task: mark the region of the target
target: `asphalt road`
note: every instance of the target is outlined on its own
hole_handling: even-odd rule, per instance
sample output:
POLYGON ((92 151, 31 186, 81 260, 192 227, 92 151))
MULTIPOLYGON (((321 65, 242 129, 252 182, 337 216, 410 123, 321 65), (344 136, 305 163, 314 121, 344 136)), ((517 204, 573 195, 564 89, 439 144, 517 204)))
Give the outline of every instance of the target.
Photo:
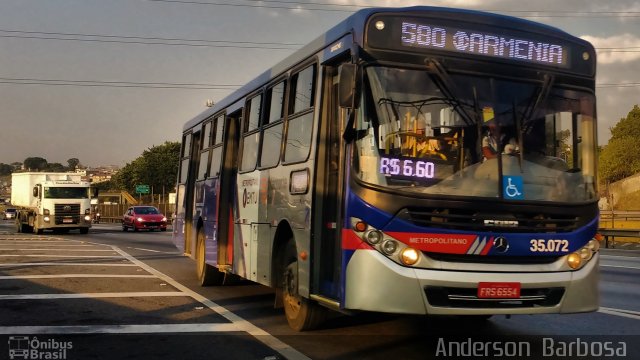
POLYGON ((405 359, 485 357, 502 355, 506 358, 640 358, 640 251, 623 249, 603 250, 601 260, 601 310, 587 314, 495 317, 485 323, 470 322, 459 319, 365 313, 350 316, 335 314, 322 329, 298 334, 290 330, 280 310, 273 308, 273 294, 270 289, 248 282, 240 282, 229 286, 201 288, 195 283, 195 263, 177 252, 171 241, 171 233, 123 233, 117 225, 97 224, 88 235, 46 233, 41 236, 14 233, 10 221, 0 222, 0 359, 64 358, 71 359, 405 359))

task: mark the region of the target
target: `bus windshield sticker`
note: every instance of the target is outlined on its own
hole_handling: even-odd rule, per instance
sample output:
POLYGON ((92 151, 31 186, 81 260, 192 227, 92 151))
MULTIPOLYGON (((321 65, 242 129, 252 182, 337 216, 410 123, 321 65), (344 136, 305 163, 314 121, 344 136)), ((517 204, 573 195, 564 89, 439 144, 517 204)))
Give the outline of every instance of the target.
POLYGON ((523 188, 523 178, 520 176, 503 176, 503 194, 505 199, 514 200, 519 200, 524 199, 523 188))

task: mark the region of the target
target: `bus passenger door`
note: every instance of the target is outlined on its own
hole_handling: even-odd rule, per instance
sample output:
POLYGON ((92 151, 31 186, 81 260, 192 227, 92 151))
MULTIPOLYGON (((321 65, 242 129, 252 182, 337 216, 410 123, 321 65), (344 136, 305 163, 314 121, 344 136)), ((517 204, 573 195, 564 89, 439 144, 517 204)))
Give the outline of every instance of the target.
POLYGON ((195 209, 195 187, 197 172, 199 166, 200 138, 200 132, 194 132, 192 136, 188 172, 185 189, 185 212, 184 221, 185 237, 184 254, 192 254, 193 247, 195 243, 195 238, 196 234, 194 221, 193 221, 195 209))
POLYGON ((238 200, 236 197, 236 182, 238 167, 238 157, 239 127, 241 123, 242 109, 231 114, 227 115, 225 127, 226 130, 223 136, 224 146, 223 160, 220 175, 220 188, 218 200, 218 232, 217 236, 218 248, 218 260, 219 268, 222 272, 224 266, 231 266, 233 262, 234 214, 237 208, 238 200))
POLYGON ((313 202, 313 212, 314 216, 313 227, 313 250, 314 256, 313 275, 314 283, 312 287, 313 292, 322 296, 336 300, 340 299, 341 251, 340 241, 341 237, 338 230, 342 227, 340 222, 342 211, 342 203, 344 175, 344 146, 341 134, 342 124, 341 110, 338 105, 338 68, 333 66, 323 67, 323 90, 317 159, 315 195, 313 202))

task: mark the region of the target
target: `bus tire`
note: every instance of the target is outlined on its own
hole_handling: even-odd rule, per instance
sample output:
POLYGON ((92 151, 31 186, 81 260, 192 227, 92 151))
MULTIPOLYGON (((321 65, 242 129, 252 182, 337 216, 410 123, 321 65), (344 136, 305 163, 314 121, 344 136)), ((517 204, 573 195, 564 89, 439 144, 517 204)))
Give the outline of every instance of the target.
POLYGON ((326 317, 326 309, 309 299, 302 297, 298 292, 298 265, 296 249, 292 239, 290 240, 286 250, 285 257, 284 272, 282 276, 283 281, 282 300, 286 318, 290 327, 297 331, 313 330, 320 326, 324 321, 326 317))
POLYGON ((205 237, 203 229, 199 228, 197 235, 196 262, 196 271, 199 282, 201 286, 222 285, 224 281, 225 274, 213 266, 206 263, 206 254, 205 237))

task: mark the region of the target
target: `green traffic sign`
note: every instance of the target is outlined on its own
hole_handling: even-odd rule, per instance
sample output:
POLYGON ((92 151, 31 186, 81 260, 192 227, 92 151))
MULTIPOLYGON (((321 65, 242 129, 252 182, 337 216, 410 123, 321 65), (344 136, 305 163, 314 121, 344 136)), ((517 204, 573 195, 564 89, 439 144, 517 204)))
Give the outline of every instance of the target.
POLYGON ((136 193, 139 194, 148 194, 150 193, 150 189, 149 185, 136 185, 136 193))

